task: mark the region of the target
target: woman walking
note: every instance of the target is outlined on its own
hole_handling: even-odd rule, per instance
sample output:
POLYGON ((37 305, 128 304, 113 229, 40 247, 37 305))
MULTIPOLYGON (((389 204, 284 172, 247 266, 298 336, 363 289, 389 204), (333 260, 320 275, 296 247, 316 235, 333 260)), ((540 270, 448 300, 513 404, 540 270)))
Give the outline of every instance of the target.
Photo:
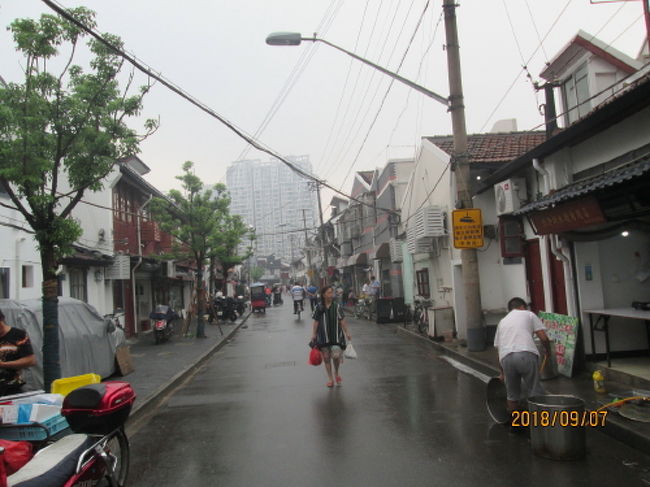
POLYGON ((346 347, 346 340, 352 340, 344 317, 342 307, 334 299, 334 289, 330 286, 326 286, 321 289, 320 295, 321 299, 313 314, 312 341, 321 352, 328 378, 327 387, 333 387, 334 383, 340 385, 342 380, 339 374, 340 366, 343 360, 343 351, 346 347), (332 370, 332 360, 334 364, 334 370, 332 370))

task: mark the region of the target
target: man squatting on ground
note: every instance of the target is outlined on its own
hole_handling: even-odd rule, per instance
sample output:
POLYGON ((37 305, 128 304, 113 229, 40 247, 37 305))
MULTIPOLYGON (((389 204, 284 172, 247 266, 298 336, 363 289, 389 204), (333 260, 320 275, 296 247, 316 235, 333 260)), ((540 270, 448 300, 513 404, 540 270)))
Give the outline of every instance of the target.
POLYGON ((505 382, 507 397, 507 406, 509 411, 515 411, 519 406, 519 400, 533 396, 546 394, 539 381, 539 353, 533 338, 533 334, 537 335, 542 342, 547 357, 551 356, 550 342, 542 322, 536 315, 527 309, 526 303, 523 299, 516 297, 507 302, 509 313, 498 323, 494 344, 498 351, 501 372, 500 379, 505 382), (526 389, 522 393, 521 388, 522 378, 526 389))

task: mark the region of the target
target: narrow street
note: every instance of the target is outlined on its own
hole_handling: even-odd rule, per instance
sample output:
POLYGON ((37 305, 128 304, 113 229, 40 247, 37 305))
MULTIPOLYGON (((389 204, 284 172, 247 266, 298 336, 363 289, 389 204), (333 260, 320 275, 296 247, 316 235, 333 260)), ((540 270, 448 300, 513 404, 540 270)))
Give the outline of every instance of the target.
POLYGON ((533 456, 527 438, 492 422, 484 408, 484 383, 453 368, 426 344, 395 333, 394 326, 350 320, 350 328, 360 360, 345 362, 342 368, 343 385, 330 390, 325 386, 326 378, 323 367, 306 365, 311 321, 307 312, 299 322, 292 314, 289 301, 282 307, 268 309, 266 315, 254 314, 234 338, 132 438, 130 486, 154 486, 327 486, 341 484, 351 486, 492 485, 573 486, 650 485, 650 458, 594 430, 587 433, 588 456, 581 462, 555 462, 533 456))

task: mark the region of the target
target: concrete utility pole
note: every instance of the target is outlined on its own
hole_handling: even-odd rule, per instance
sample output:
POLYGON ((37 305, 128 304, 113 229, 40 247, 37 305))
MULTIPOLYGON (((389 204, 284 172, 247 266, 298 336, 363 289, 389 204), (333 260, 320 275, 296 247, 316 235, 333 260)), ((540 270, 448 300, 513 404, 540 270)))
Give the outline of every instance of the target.
MULTIPOLYGON (((320 227, 319 231, 322 245, 323 256, 323 260, 321 272, 321 279, 327 282, 327 270, 329 266, 328 257, 327 246, 325 240, 325 233, 321 200, 320 193, 320 184, 315 182, 309 182, 310 187, 315 188, 317 195, 318 207, 319 211, 320 227)), ((322 281, 319 286, 323 284, 322 281)))
POLYGON ((303 226, 305 242, 304 246, 307 258, 308 274, 309 285, 311 283, 312 278, 311 275, 311 250, 308 243, 308 235, 306 219, 306 209, 302 209, 303 219, 303 226))
MULTIPOLYGON (((443 4, 445 20, 447 60, 450 92, 449 101, 449 109, 451 113, 454 144, 454 151, 451 170, 455 171, 458 200, 462 208, 473 208, 470 183, 470 170, 467 149, 467 138, 462 83, 456 13, 456 0, 444 0, 443 4)), ((485 330, 482 320, 479 273, 476 249, 461 249, 462 278, 465 298, 465 312, 468 346, 468 351, 479 351, 484 350, 486 341, 485 330)))

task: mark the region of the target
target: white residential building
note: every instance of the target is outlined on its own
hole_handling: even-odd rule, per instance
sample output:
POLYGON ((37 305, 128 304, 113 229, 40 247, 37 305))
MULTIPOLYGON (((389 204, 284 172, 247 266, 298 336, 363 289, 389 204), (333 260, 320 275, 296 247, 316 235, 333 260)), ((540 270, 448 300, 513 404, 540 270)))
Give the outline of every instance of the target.
MULTIPOLYGON (((227 170, 226 183, 232 199, 230 208, 232 213, 241 215, 245 222, 255 228, 257 239, 254 246, 256 254, 262 256, 274 255, 288 261, 299 257, 304 246, 304 228, 313 229, 317 221, 317 206, 316 193, 312 191, 307 180, 279 161, 241 160, 233 163, 227 170)), ((307 173, 312 173, 312 167, 308 156, 287 156, 288 160, 307 173)))

